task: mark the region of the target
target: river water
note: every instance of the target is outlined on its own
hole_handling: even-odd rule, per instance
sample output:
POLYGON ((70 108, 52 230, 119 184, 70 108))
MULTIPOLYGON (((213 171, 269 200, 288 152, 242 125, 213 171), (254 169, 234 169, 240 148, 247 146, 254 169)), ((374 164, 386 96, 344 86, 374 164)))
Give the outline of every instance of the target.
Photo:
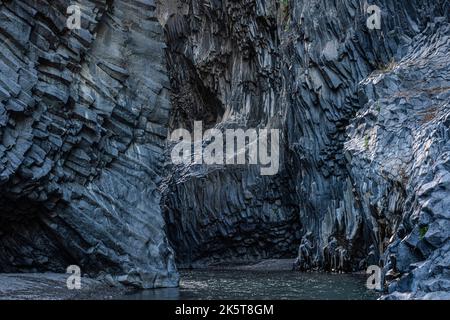
POLYGON ((238 300, 247 299, 270 299, 279 300, 283 299, 308 300, 355 300, 359 299, 370 300, 378 299, 379 295, 365 287, 366 277, 363 275, 313 273, 303 273, 292 271, 244 271, 228 270, 224 271, 200 270, 180 270, 181 279, 179 288, 148 290, 134 292, 126 295, 124 299, 149 300, 205 300, 216 299, 225 300, 234 299, 238 300))

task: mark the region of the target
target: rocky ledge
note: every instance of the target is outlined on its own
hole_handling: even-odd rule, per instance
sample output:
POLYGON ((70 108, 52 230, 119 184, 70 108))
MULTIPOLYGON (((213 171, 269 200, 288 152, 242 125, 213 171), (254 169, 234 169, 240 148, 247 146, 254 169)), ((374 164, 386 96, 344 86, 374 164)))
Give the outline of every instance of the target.
POLYGON ((0 272, 64 272, 69 265, 78 264, 84 273, 96 275, 100 272, 112 273, 117 280, 127 284, 146 288, 176 286, 178 282, 172 251, 168 245, 159 203, 160 196, 157 186, 160 180, 163 150, 169 116, 168 79, 165 64, 162 29, 157 20, 154 1, 77 1, 81 12, 81 29, 68 30, 66 10, 74 1, 14 0, 0 2, 0 267, 0 272))

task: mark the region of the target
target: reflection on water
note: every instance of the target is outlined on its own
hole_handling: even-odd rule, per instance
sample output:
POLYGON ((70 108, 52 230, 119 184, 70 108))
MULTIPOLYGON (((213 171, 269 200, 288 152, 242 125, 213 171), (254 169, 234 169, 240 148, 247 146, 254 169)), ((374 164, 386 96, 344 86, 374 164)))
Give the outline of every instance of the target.
POLYGON ((256 271, 225 271, 195 270, 185 271, 180 271, 181 280, 179 288, 160 289, 139 291, 126 295, 124 299, 161 300, 173 300, 184 299, 188 300, 207 299, 309 299, 345 300, 366 299, 373 300, 380 296, 376 293, 365 288, 365 276, 355 275, 337 274, 303 273, 288 271, 272 271, 268 272, 256 271))

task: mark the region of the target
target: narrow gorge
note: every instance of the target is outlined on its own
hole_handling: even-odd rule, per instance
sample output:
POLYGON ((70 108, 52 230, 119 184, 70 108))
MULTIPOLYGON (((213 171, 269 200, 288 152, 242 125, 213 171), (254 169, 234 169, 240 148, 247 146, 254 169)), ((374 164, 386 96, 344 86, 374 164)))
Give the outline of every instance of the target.
POLYGON ((0 272, 65 272, 68 265, 79 265, 85 274, 141 288, 175 287, 179 281, 178 269, 258 262, 267 259, 294 259, 298 271, 363 272, 373 264, 382 268, 385 299, 450 299, 450 2, 446 0, 377 1, 275 0, 0 0, 0 272), (262 176, 258 165, 226 165, 174 164, 169 157, 173 146, 169 134, 180 127, 192 131, 195 121, 201 121, 205 129, 280 129, 278 174, 262 176), (81 8, 81 29, 67 29, 67 8, 74 3, 81 8), (381 8, 381 29, 370 29, 367 24, 371 4, 381 8))

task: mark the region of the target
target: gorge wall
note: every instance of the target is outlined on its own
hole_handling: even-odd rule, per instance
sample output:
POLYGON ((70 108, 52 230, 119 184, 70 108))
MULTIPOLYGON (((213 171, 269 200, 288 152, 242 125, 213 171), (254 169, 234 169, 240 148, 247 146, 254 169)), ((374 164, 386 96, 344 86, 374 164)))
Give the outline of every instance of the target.
POLYGON ((172 107, 171 126, 191 127, 195 119, 217 128, 266 126, 283 130, 280 174, 270 178, 259 176, 256 168, 185 166, 167 169, 173 174, 163 185, 163 208, 168 226, 168 234, 180 265, 195 266, 225 262, 238 262, 270 257, 291 257, 297 254, 292 245, 298 246, 298 267, 302 270, 353 271, 365 269, 369 265, 383 266, 391 297, 432 297, 449 294, 449 216, 446 153, 448 148, 449 44, 449 4, 445 1, 377 1, 382 11, 382 30, 371 30, 366 27, 368 2, 362 1, 331 2, 327 1, 179 1, 161 1, 159 14, 165 27, 168 47, 168 62, 172 91, 172 107))
POLYGON ((0 272, 65 271, 69 264, 79 265, 83 273, 111 273, 122 283, 146 287, 176 286, 178 282, 172 251, 168 245, 159 203, 158 185, 167 125, 169 118, 168 81, 164 56, 164 41, 152 1, 80 1, 82 29, 70 31, 66 26, 66 10, 72 1, 13 0, 0 3, 0 93, 0 140, 0 187, 0 272))
POLYGON ((178 280, 174 262, 180 267, 202 267, 214 264, 248 262, 266 258, 297 258, 298 269, 354 272, 375 264, 383 267, 390 298, 419 298, 448 297, 450 290, 450 147, 449 126, 450 52, 449 1, 374 1, 381 9, 382 30, 369 30, 366 25, 368 1, 284 0, 178 0, 78 1, 83 12, 82 30, 67 30, 65 12, 71 1, 0 0, 0 231, 0 272, 63 270, 70 264, 78 264, 86 274, 111 274, 122 283, 146 287, 175 286, 178 280), (262 177, 258 166, 174 165, 170 160, 171 141, 167 141, 168 132, 181 127, 192 129, 193 121, 202 121, 205 128, 275 128, 281 130, 279 174, 262 177))

